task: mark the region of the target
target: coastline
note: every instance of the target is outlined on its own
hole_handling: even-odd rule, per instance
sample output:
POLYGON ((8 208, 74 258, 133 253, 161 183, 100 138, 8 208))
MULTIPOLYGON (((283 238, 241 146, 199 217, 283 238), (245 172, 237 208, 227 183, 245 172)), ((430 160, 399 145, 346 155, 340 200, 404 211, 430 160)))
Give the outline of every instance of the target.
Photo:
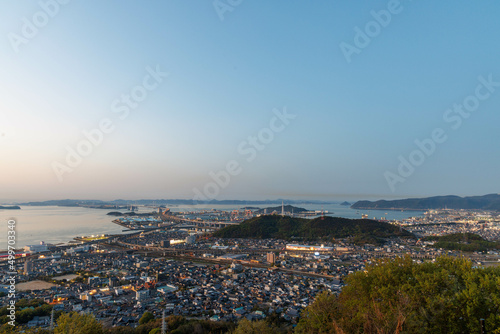
POLYGON ((420 212, 424 212, 428 210, 429 209, 421 209, 403 208, 384 208, 366 207, 357 207, 355 208, 351 207, 352 210, 366 210, 389 211, 403 211, 420 212))

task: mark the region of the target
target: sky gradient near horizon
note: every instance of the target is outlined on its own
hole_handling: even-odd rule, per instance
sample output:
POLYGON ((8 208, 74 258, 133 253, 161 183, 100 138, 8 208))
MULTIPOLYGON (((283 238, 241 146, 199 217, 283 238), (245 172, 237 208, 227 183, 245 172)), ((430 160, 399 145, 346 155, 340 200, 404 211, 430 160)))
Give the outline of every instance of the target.
POLYGON ((194 198, 197 190, 208 199, 273 199, 278 198, 326 200, 398 198, 443 195, 480 195, 500 192, 498 149, 500 116, 500 19, 500 3, 494 1, 439 3, 429 0, 343 2, 263 1, 69 1, 43 0, 39 1, 2 1, 0 27, 0 147, 2 159, 0 201, 46 200, 67 198, 82 199, 194 198), (419 147, 414 141, 427 142, 437 128, 442 130, 429 146, 419 147), (101 128, 102 137, 96 134, 91 144, 84 133, 101 128), (68 157, 69 151, 82 149, 81 159, 68 157), (465 104, 472 110, 453 111, 454 105, 465 104), (210 172, 220 175, 217 184, 210 172))

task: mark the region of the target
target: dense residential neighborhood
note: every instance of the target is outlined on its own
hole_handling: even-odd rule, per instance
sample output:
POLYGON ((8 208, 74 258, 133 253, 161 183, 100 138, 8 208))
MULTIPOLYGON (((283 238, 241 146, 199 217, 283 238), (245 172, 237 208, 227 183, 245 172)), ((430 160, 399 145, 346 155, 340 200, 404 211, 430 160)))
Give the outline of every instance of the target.
MULTIPOLYGON (((498 250, 470 253, 434 248, 432 241, 426 241, 424 237, 461 232, 475 233, 490 241, 499 240, 498 217, 493 214, 453 211, 434 211, 418 218, 391 222, 414 233, 415 238, 390 238, 383 244, 357 244, 341 239, 301 245, 278 239, 214 238, 209 232, 170 222, 159 228, 142 230, 129 234, 117 235, 80 244, 58 246, 28 247, 25 256, 16 259, 16 300, 41 300, 57 312, 75 312, 91 314, 106 327, 123 326, 137 327, 144 312, 150 312, 156 318, 173 315, 196 319, 237 323, 240 319, 259 320, 274 315, 293 325, 297 323, 303 309, 312 303, 320 292, 325 291, 337 294, 342 290, 347 275, 365 270, 366 266, 378 259, 408 256, 416 262, 433 261, 437 256, 446 255, 455 257, 465 255, 479 265, 490 265, 498 263, 498 250)), ((48 328, 51 324, 50 313, 18 322, 19 326, 48 328)), ((8 281, 12 274, 7 262, 3 262, 1 279, 4 292, 8 291, 8 281)), ((3 293, 0 301, 5 306, 8 302, 7 293, 3 293)))

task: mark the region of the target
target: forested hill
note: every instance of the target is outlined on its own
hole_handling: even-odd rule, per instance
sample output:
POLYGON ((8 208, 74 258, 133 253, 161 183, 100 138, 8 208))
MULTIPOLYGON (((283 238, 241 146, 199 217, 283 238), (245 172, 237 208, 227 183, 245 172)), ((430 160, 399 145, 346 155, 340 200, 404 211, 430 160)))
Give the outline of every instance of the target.
POLYGON ((351 241, 357 243, 383 243, 387 238, 396 237, 413 237, 413 235, 407 231, 391 224, 367 219, 352 219, 333 217, 319 217, 315 219, 292 218, 292 217, 276 215, 265 215, 247 220, 238 225, 229 226, 214 232, 214 237, 229 238, 277 238, 292 241, 298 241, 303 240, 308 241, 331 240, 335 238, 350 238, 351 241))
POLYGON ((372 209, 389 210, 393 209, 400 210, 417 210, 440 209, 448 208, 449 209, 471 209, 494 210, 500 210, 500 194, 488 194, 490 195, 465 197, 453 196, 439 196, 424 198, 416 198, 396 200, 363 201, 359 201, 353 204, 350 208, 357 209, 372 209))

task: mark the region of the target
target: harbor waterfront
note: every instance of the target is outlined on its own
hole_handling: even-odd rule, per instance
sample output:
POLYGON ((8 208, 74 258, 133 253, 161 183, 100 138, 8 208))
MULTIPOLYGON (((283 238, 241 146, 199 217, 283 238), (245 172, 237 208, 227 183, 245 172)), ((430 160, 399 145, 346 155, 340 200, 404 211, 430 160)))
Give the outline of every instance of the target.
MULTIPOLYGON (((75 237, 109 234, 122 234, 125 228, 112 222, 117 218, 106 214, 114 209, 97 209, 81 207, 41 206, 22 206, 20 210, 0 210, 3 221, 15 216, 17 223, 16 231, 17 235, 17 248, 32 244, 38 244, 42 241, 49 244, 59 244, 73 241, 75 237)), ((308 210, 318 211, 318 215, 322 210, 328 215, 346 218, 361 218, 364 213, 370 218, 379 219, 383 217, 389 220, 402 220, 414 216, 420 216, 424 213, 420 211, 403 211, 357 210, 336 203, 323 205, 311 204, 293 204, 308 210)), ((169 208, 173 212, 189 212, 215 209, 229 211, 241 209, 242 205, 178 205, 169 208)), ((144 213, 156 211, 155 208, 139 206, 137 212, 144 213)), ((8 241, 1 239, 0 244, 0 250, 6 250, 8 241)), ((273 205, 258 205, 263 208, 273 205)), ((6 232, 6 225, 1 227, 6 232)))

